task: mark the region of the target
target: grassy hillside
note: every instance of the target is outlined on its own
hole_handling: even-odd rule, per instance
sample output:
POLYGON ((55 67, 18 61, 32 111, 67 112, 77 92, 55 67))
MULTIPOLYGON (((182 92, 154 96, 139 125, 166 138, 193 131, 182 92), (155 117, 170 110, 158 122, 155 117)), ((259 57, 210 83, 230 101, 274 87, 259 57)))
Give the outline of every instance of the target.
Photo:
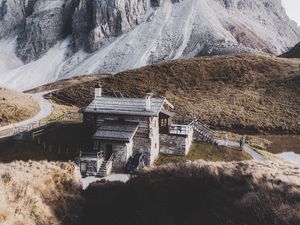
POLYGON ((11 225, 50 225, 73 224, 77 224, 78 214, 80 210, 80 205, 81 199, 79 186, 75 179, 73 165, 66 163, 52 163, 44 161, 38 162, 23 162, 19 161, 7 164, 0 164, 0 224, 11 225), (74 203, 78 204, 75 207, 74 203))
POLYGON ((84 206, 83 219, 86 225, 95 225, 100 223, 108 225, 167 225, 197 225, 201 224, 210 225, 237 225, 242 224, 263 225, 295 225, 300 223, 299 187, 300 183, 299 177, 300 173, 298 168, 283 165, 270 162, 259 163, 250 161, 234 163, 209 163, 201 161, 193 163, 170 165, 154 169, 124 184, 98 183, 89 188, 83 195, 87 200, 84 206))
POLYGON ((196 161, 201 159, 207 161, 224 161, 228 162, 233 161, 240 161, 249 160, 253 158, 247 153, 238 148, 222 147, 210 144, 198 142, 196 142, 192 144, 192 145, 188 155, 186 156, 163 155, 160 155, 158 159, 156 160, 155 165, 159 166, 160 165, 171 163, 174 163, 190 161, 196 161))
POLYGON ((121 183, 95 183, 85 191, 80 191, 76 174, 72 165, 68 163, 59 163, 42 161, 38 162, 22 162, 18 161, 7 164, 0 164, 0 224, 13 225, 92 225, 96 224, 115 225, 172 225, 192 225, 196 224, 215 225, 234 225, 238 224, 269 225, 298 225, 300 221, 300 187, 300 168, 293 166, 271 162, 259 162, 249 161, 228 163, 216 162, 216 163, 201 161, 167 165, 149 170, 125 184, 121 183))
POLYGON ((20 121, 29 118, 33 116, 39 111, 39 107, 37 103, 33 100, 33 98, 27 95, 11 90, 5 89, 0 87, 0 106, 1 104, 0 111, 0 126, 20 121))
MULTIPOLYGON (((93 97, 93 87, 99 79, 106 93, 113 90, 121 91, 125 96, 142 96, 147 92, 152 91, 155 95, 167 97, 175 106, 175 110, 178 114, 177 119, 188 119, 197 118, 215 128, 246 131, 252 132, 287 133, 300 133, 300 81, 299 62, 275 58, 251 55, 239 55, 237 56, 207 57, 173 61, 157 65, 153 65, 113 75, 96 75, 88 77, 89 80, 79 81, 84 78, 75 78, 76 84, 72 84, 71 80, 61 81, 58 85, 66 84, 64 88, 52 94, 51 98, 61 104, 75 105, 81 107, 87 106, 93 97)), ((42 88, 56 88, 56 83, 42 88)))

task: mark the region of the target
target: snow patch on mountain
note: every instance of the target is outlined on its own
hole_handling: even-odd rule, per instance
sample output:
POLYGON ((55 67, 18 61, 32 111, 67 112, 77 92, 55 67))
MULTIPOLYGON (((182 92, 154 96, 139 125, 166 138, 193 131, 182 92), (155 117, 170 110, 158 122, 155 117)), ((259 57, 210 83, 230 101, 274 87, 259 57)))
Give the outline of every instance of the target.
POLYGON ((4 39, 0 40, 0 74, 14 69, 23 65, 23 62, 15 55, 16 41, 16 37, 14 38, 4 39))
POLYGON ((5 72, 0 74, 0 86, 12 88, 17 89, 22 91, 58 80, 60 72, 61 71, 65 56, 68 50, 68 46, 70 45, 71 38, 69 37, 63 41, 57 44, 46 53, 43 57, 38 60, 5 72))
POLYGON ((65 3, 65 1, 63 0, 51 0, 53 1, 48 2, 50 1, 38 1, 34 8, 34 11, 39 12, 45 11, 47 10, 51 10, 57 8, 62 8, 65 3))

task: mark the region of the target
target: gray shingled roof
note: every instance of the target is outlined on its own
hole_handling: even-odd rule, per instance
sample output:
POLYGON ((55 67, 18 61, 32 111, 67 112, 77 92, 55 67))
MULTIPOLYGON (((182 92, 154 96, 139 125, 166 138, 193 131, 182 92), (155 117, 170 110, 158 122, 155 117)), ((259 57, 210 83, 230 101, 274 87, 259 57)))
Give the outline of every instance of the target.
POLYGON ((138 128, 138 123, 126 122, 118 121, 114 121, 112 122, 106 122, 102 123, 93 137, 94 139, 103 140, 121 141, 128 142, 133 138, 138 128))
POLYGON ((170 117, 174 117, 175 115, 175 113, 173 112, 168 111, 163 109, 162 111, 161 109, 161 113, 162 113, 170 117))
POLYGON ((145 99, 143 98, 124 98, 102 97, 98 97, 93 100, 93 101, 85 110, 85 112, 99 113, 106 114, 123 114, 128 115, 151 116, 158 116, 159 112, 161 111, 164 104, 168 104, 170 107, 174 107, 165 99, 161 98, 152 98, 151 101, 151 109, 150 111, 146 111, 145 106, 145 99))

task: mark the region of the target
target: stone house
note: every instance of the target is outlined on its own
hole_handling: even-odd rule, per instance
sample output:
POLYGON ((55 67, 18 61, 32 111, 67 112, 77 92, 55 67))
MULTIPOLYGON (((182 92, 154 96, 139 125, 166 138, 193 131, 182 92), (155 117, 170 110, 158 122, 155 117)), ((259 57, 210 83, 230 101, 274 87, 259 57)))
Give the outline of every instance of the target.
POLYGON ((123 172, 131 157, 137 154, 143 155, 143 161, 146 166, 151 166, 155 161, 160 153, 164 154, 187 155, 192 142, 194 130, 191 125, 176 125, 172 123, 172 118, 175 114, 171 111, 174 107, 166 98, 154 98, 151 94, 147 94, 144 98, 131 98, 102 96, 102 89, 100 85, 95 86, 95 98, 84 110, 83 123, 94 131, 93 140, 93 150, 86 152, 82 152, 80 158, 80 165, 82 173, 93 175, 105 176, 112 171, 116 171, 123 172))

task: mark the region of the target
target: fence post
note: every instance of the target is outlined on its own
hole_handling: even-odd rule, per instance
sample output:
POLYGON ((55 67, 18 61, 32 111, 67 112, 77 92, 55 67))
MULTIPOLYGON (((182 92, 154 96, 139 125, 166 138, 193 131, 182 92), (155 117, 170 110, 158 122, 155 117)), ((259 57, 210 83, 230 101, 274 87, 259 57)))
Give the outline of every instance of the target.
POLYGON ((43 145, 45 150, 46 148, 46 144, 44 140, 43 145))
POLYGON ((66 152, 67 156, 69 152, 68 147, 66 152))
POLYGON ((50 143, 49 149, 50 153, 52 151, 52 147, 50 143))

